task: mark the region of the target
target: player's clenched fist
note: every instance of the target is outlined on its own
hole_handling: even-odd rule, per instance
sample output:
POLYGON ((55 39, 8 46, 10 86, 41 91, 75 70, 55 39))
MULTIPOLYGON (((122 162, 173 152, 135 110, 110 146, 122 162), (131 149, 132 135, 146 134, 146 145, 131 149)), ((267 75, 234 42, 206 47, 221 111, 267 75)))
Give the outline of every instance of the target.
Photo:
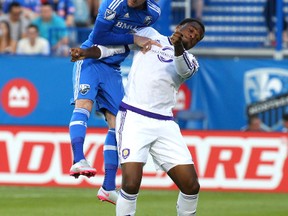
POLYGON ((182 42, 183 34, 181 32, 177 31, 175 32, 174 32, 170 38, 170 39, 173 44, 174 45, 178 45, 182 44, 182 42))
POLYGON ((79 60, 83 60, 85 57, 85 50, 84 50, 80 48, 71 48, 70 51, 71 61, 74 62, 79 60))

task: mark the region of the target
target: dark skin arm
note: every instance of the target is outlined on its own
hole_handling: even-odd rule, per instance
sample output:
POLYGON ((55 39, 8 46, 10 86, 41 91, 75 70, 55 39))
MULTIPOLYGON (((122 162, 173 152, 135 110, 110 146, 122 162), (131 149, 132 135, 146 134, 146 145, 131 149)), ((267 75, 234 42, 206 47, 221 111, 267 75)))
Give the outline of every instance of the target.
POLYGON ((98 59, 101 55, 101 51, 97 46, 93 46, 93 47, 87 49, 75 48, 71 48, 70 51, 71 58, 71 62, 76 62, 74 61, 82 60, 86 58, 93 58, 98 59))

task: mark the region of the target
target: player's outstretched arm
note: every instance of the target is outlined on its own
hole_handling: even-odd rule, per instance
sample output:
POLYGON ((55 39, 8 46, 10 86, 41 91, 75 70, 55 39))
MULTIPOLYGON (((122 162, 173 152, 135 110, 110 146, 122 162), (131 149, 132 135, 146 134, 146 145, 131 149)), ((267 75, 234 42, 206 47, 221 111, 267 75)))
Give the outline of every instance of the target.
POLYGON ((98 59, 101 55, 101 50, 97 47, 95 46, 87 49, 77 48, 71 48, 70 51, 71 61, 74 62, 80 60, 82 60, 86 58, 93 58, 98 59))
POLYGON ((78 48, 71 48, 70 51, 71 61, 74 62, 80 60, 82 60, 88 58, 101 59, 106 57, 115 55, 116 54, 120 54, 125 52, 125 47, 123 46, 107 47, 99 45, 96 45, 86 49, 78 48))

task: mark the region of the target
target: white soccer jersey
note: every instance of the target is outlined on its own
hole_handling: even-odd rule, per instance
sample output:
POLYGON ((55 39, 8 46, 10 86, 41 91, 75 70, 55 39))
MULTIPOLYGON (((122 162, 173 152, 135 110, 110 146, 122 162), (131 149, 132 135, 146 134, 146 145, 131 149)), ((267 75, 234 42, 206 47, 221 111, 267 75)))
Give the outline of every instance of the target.
POLYGON ((162 35, 152 28, 148 27, 140 30, 136 33, 138 35, 148 37, 159 42, 163 47, 152 46, 151 50, 144 55, 140 50, 134 57, 132 66, 128 76, 128 81, 125 90, 125 95, 123 99, 124 103, 136 108, 165 116, 173 116, 172 109, 175 105, 176 101, 176 94, 180 86, 184 81, 195 73, 198 68, 198 64, 193 55, 185 51, 183 55, 178 57, 174 57, 174 47, 167 36, 162 35))

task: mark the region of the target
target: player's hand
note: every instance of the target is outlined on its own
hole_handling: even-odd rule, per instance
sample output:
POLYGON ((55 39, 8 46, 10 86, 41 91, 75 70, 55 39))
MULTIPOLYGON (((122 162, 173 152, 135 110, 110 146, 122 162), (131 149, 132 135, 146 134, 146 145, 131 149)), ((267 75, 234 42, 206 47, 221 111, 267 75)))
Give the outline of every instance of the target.
POLYGON ((149 52, 147 51, 151 50, 152 45, 159 46, 157 47, 162 47, 161 44, 156 41, 154 41, 149 38, 136 35, 134 35, 134 44, 135 44, 142 48, 141 51, 144 53, 149 52))
POLYGON ((174 32, 170 38, 171 41, 174 46, 181 45, 182 45, 182 41, 183 35, 181 32, 177 31, 175 32, 174 32))
POLYGON ((144 54, 150 50, 151 50, 153 44, 154 45, 160 47, 162 47, 162 45, 156 41, 152 40, 150 40, 146 42, 143 46, 141 50, 144 54))
POLYGON ((76 61, 85 59, 85 53, 83 49, 79 48, 71 48, 70 50, 71 62, 75 62, 76 61))

